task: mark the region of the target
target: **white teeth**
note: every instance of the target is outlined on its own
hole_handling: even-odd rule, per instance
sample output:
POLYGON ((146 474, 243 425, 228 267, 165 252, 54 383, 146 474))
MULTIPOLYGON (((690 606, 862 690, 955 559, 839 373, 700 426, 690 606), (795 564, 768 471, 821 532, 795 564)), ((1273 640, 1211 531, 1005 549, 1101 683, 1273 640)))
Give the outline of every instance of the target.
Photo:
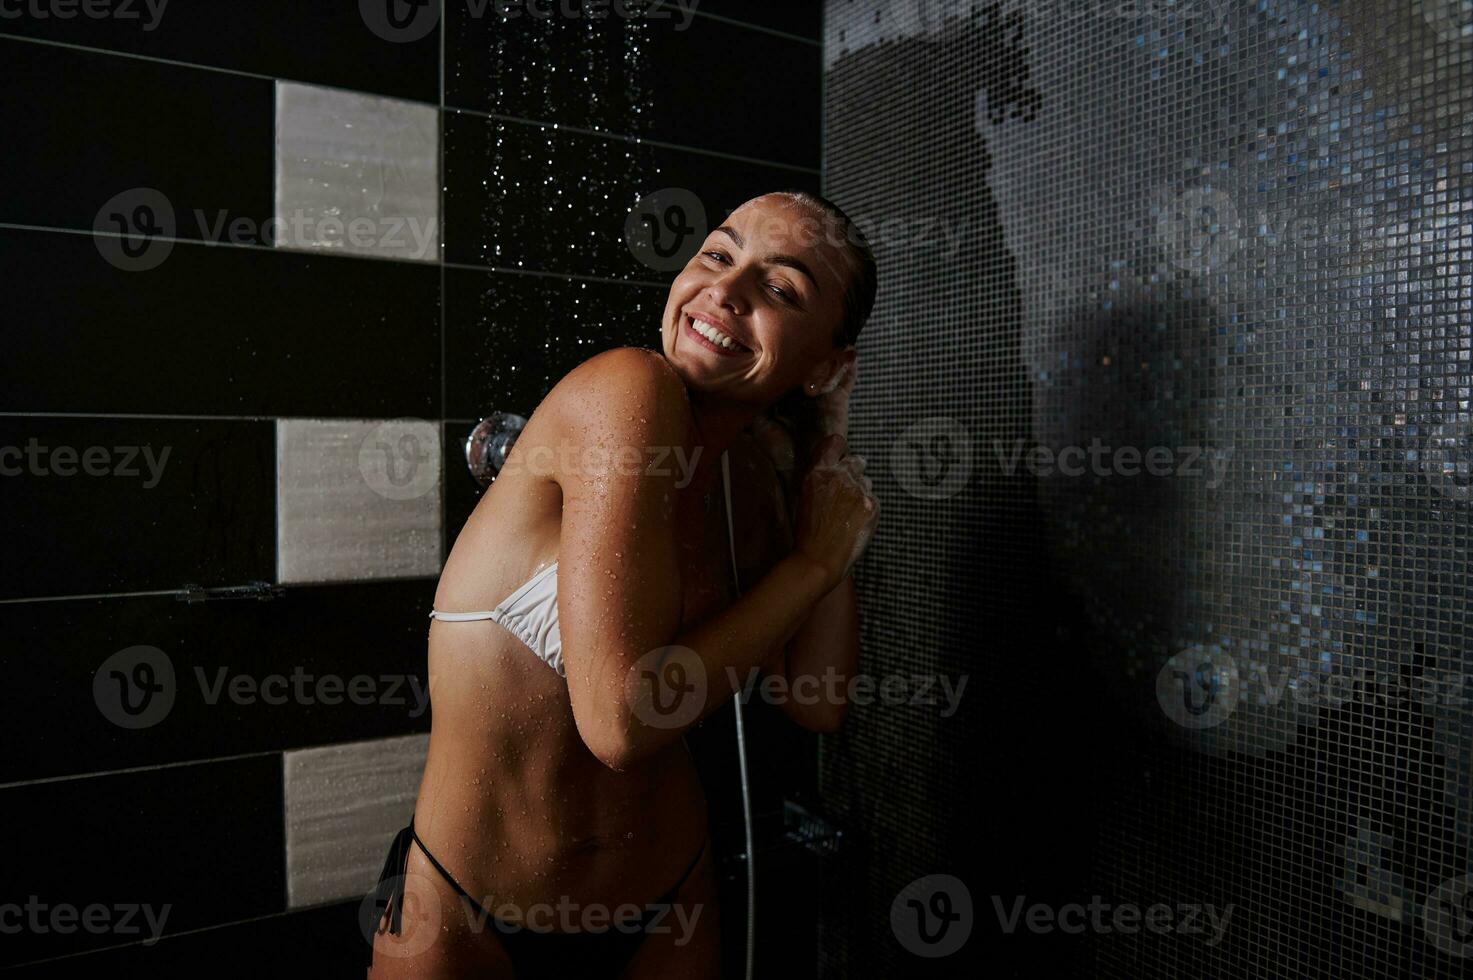
POLYGON ((728 337, 706 323, 702 321, 691 318, 690 322, 695 330, 708 340, 726 349, 736 349, 736 344, 728 337))

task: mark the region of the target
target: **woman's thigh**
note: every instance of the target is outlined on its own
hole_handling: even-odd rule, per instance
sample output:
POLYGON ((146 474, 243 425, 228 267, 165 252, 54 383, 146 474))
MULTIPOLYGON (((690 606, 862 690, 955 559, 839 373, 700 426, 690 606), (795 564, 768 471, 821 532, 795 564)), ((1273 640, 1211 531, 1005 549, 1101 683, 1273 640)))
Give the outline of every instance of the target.
POLYGON ((510 962, 496 935, 463 900, 425 858, 417 846, 412 846, 408 858, 400 935, 389 934, 386 919, 380 922, 380 930, 373 937, 373 964, 367 975, 368 980, 437 980, 470 976, 512 980, 513 974, 510 962))
POLYGON ((708 841, 703 855, 681 887, 674 902, 658 924, 647 933, 622 975, 622 980, 661 980, 670 977, 679 977, 691 980, 719 980, 721 967, 720 929, 715 856, 712 843, 708 841))

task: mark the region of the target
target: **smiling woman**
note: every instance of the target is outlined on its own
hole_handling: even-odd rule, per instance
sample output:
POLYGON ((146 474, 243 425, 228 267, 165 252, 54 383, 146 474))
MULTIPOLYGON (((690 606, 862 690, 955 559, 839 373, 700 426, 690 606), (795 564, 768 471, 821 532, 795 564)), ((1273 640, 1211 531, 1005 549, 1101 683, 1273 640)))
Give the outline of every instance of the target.
MULTIPOLYGON (((782 193, 749 200, 714 231, 672 284, 661 325, 663 353, 622 347, 594 356, 563 377, 534 412, 498 476, 458 538, 440 579, 428 644, 434 725, 414 817, 392 846, 378 894, 384 917, 373 946, 373 978, 452 976, 475 970, 502 976, 716 976, 720 970, 715 865, 708 839, 706 804, 684 733, 735 693, 731 679, 757 669, 786 681, 800 674, 853 673, 858 651, 857 609, 848 575, 879 519, 861 459, 844 455, 844 433, 822 428, 853 376, 853 339, 874 301, 874 264, 864 240, 837 208, 819 198, 782 193), (804 476, 795 515, 788 515, 778 471, 755 436, 758 422, 785 396, 815 406, 799 436, 804 476), (688 469, 620 464, 663 455, 694 462, 688 469), (655 929, 657 907, 674 905, 671 929, 655 929), (566 906, 579 911, 549 923, 542 912, 566 906), (714 482, 724 476, 724 508, 715 507, 714 482)), ((783 709, 799 726, 831 732, 844 718, 844 702, 784 700, 783 709)))

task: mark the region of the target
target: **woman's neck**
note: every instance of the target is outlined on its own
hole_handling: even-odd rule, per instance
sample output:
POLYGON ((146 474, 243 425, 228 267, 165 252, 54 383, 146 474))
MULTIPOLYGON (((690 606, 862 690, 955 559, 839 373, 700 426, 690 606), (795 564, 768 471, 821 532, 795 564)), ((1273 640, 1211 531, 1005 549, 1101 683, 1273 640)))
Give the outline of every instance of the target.
POLYGON ((700 493, 708 492, 720 479, 720 458, 761 413, 761 409, 744 403, 712 400, 696 392, 689 392, 693 423, 692 453, 699 451, 688 488, 700 493))

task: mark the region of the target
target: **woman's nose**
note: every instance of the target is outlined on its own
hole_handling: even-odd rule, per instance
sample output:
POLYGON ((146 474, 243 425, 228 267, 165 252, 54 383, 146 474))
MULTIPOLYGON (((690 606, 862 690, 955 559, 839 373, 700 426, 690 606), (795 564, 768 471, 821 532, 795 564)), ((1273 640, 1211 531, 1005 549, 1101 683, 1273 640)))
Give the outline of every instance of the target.
POLYGON ((716 305, 728 308, 737 313, 742 312, 745 306, 744 292, 747 287, 740 270, 733 269, 712 282, 706 291, 708 298, 716 305))

